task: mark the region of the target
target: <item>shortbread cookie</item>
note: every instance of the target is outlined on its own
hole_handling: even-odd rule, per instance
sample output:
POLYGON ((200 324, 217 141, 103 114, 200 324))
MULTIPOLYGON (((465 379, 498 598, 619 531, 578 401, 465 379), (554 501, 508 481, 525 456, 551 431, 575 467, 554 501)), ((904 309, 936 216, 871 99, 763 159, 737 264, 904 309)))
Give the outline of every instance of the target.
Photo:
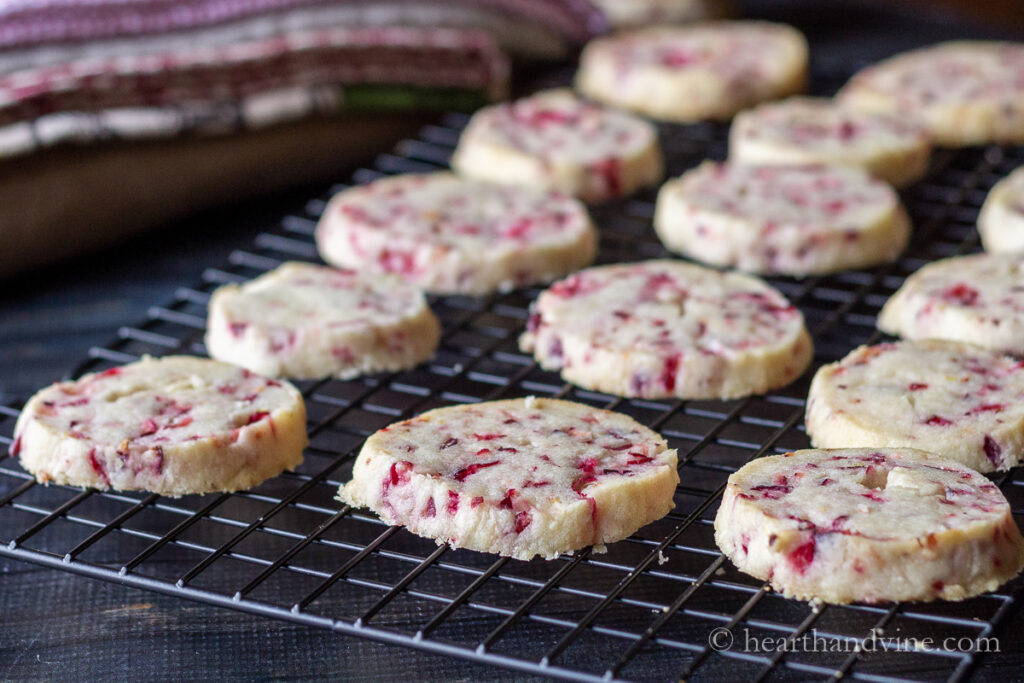
POLYGON ((613 27, 619 29, 671 23, 689 22, 727 16, 732 10, 732 0, 591 0, 603 12, 613 27))
POLYGON ((808 54, 806 41, 800 32, 790 26, 763 22, 744 21, 740 22, 712 22, 690 27, 658 27, 592 40, 583 51, 576 79, 576 88, 587 97, 659 119, 682 122, 710 119, 727 120, 739 111, 758 103, 802 92, 807 82, 808 54))
POLYGON ((407 369, 431 357, 440 341, 440 325, 419 289, 395 276, 345 269, 339 270, 306 263, 290 262, 241 286, 230 284, 218 288, 211 296, 205 342, 211 357, 271 376, 310 379, 328 377, 350 378, 360 374, 407 369))
POLYGON ((867 112, 837 105, 831 99, 798 97, 775 103, 767 103, 737 115, 730 130, 729 157, 731 162, 759 165, 827 164, 859 167, 899 188, 920 179, 929 167, 931 151, 930 138, 923 127, 893 115, 867 112))
POLYGON ((156 359, 148 358, 74 381, 57 383, 36 393, 25 406, 16 424, 11 453, 39 482, 118 490, 144 490, 169 496, 246 489, 301 463, 306 440, 304 400, 295 387, 225 363, 185 355, 156 359))
POLYGON ((664 439, 629 417, 571 402, 530 397, 437 409, 380 430, 367 440, 355 463, 352 480, 339 490, 339 501, 373 510, 387 523, 404 525, 412 532, 444 544, 528 560, 537 555, 550 559, 586 546, 618 541, 673 509, 673 494, 678 481, 676 451, 668 448, 664 439))
POLYGON ((1024 252, 1024 166, 1016 170, 993 186, 984 203, 978 218, 977 227, 983 246, 987 252, 1024 252))
POLYGON ((565 194, 463 179, 444 172, 425 175, 399 175, 342 191, 331 200, 315 233, 319 252, 325 260, 336 265, 395 274, 433 293, 478 295, 549 281, 592 263, 597 247, 597 235, 584 205, 565 194))
POLYGON ((668 249, 714 265, 734 267, 756 273, 802 276, 862 268, 894 261, 904 249, 910 236, 910 220, 892 187, 857 168, 816 166, 749 166, 731 163, 707 162, 664 184, 658 195, 654 224, 657 234, 668 249))
POLYGON ((812 356, 812 345, 800 312, 777 291, 756 278, 737 273, 725 273, 678 261, 652 261, 597 267, 578 272, 543 292, 533 305, 526 331, 519 340, 522 350, 533 353, 544 369, 561 371, 562 378, 579 386, 622 396, 648 398, 731 398, 764 392, 787 384, 803 373, 812 356))
POLYGON ((655 128, 649 123, 631 115, 579 99, 568 89, 554 89, 512 102, 486 107, 475 114, 462 134, 451 161, 452 168, 462 176, 490 182, 530 186, 541 190, 553 190, 576 196, 588 202, 598 202, 626 196, 639 189, 659 182, 663 176, 663 163, 655 128))
POLYGON ((936 340, 911 341, 858 347, 839 362, 823 366, 814 377, 809 392, 806 417, 807 432, 815 447, 906 447, 922 449, 947 457, 981 472, 1005 470, 1021 463, 1024 451, 1024 361, 966 344, 936 340))
POLYGON ((1024 44, 1006 42, 954 41, 904 53, 869 67, 856 74, 837 96, 844 104, 870 111, 889 113, 917 121, 927 127, 936 143, 948 146, 1024 142, 1024 44))
POLYGON ((997 351, 1024 355, 1024 253, 1018 254, 979 254, 945 259, 927 265, 908 278, 903 285, 886 303, 878 317, 878 328, 886 333, 914 340, 932 338, 969 343, 997 351))
POLYGON ((905 601, 960 600, 994 589, 1015 576, 1024 564, 1024 539, 1012 517, 1009 504, 998 488, 983 476, 963 466, 922 451, 910 449, 843 449, 839 450, 804 450, 755 460, 730 476, 715 522, 715 542, 740 570, 767 581, 784 595, 833 603, 905 601))

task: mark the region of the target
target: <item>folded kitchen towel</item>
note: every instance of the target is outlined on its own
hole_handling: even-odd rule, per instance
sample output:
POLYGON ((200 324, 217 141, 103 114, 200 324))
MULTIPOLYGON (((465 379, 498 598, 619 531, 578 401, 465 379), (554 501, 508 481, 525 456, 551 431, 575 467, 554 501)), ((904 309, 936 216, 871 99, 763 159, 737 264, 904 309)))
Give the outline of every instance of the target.
POLYGON ((0 275, 73 254, 199 210, 317 179, 327 180, 361 156, 390 144, 410 130, 413 110, 471 109, 508 94, 510 54, 544 59, 561 55, 608 28, 605 16, 586 0, 0 0, 0 205, 13 209, 0 213, 0 236, 8 247, 0 256, 0 275), (252 153, 264 144, 273 154, 252 153))

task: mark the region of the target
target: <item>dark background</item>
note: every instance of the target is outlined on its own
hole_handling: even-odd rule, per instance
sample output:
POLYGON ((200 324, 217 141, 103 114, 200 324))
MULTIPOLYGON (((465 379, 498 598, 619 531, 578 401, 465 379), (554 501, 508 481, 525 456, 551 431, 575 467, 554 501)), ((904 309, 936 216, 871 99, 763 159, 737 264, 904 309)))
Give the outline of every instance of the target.
MULTIPOLYGON (((0 674, 4 680, 144 678, 151 679, 300 679, 321 677, 392 680, 404 676, 419 680, 494 678, 521 676, 420 653, 79 577, 0 558, 0 674)), ((247 243, 261 230, 275 225, 280 217, 329 185, 327 178, 322 186, 299 188, 253 205, 226 207, 133 239, 125 244, 0 283, 0 402, 10 404, 23 400, 35 390, 66 375, 95 346, 112 340, 119 326, 138 322, 149 306, 169 299, 179 285, 195 282, 205 268, 223 263, 232 249, 247 243)), ((900 3, 805 1, 745 2, 746 14, 785 21, 805 30, 812 44, 812 59, 830 59, 860 65, 904 49, 946 39, 970 37, 1003 37, 1016 28, 1024 35, 1024 7, 1017 1, 936 2, 909 0, 900 3), (955 4, 958 13, 942 14, 955 4)), ((984 659, 976 673, 982 678, 1021 679, 1020 664, 997 671, 984 659)), ((344 179, 357 160, 339 160, 338 180, 344 179)), ((1019 612, 1009 630, 1024 629, 1024 612, 1019 612)))

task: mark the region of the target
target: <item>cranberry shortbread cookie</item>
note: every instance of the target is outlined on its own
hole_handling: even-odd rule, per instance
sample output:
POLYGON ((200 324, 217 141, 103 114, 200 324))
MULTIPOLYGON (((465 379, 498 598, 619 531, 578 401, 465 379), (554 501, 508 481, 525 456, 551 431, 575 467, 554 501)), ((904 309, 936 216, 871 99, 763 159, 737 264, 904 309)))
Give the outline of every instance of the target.
POLYGON ((436 409, 380 430, 367 440, 354 465, 352 480, 340 488, 339 499, 346 504, 373 509, 386 523, 404 525, 412 532, 444 544, 528 560, 537 555, 550 559, 587 546, 615 542, 668 513, 673 507, 673 494, 678 481, 676 452, 660 436, 629 417, 567 401, 531 397, 436 409))
POLYGON ((544 291, 535 302, 519 347, 533 354, 544 369, 561 371, 562 378, 583 387, 628 397, 657 398, 732 398, 763 392, 786 385, 802 374, 812 357, 812 345, 801 314, 786 298, 761 280, 738 273, 726 273, 678 261, 664 260, 596 267, 580 271, 544 291))
POLYGON ((992 187, 982 207, 978 218, 977 227, 984 249, 990 252, 1024 252, 1024 167, 1017 169, 992 187))
POLYGON ((578 90, 587 97, 662 120, 688 122, 708 119, 727 120, 740 110, 761 102, 799 93, 806 89, 808 53, 805 37, 788 25, 751 21, 705 23, 693 26, 647 28, 590 41, 582 53, 575 83, 578 90))
POLYGON ((656 232, 667 248, 713 265, 732 267, 755 273, 802 276, 869 267, 895 260, 905 248, 911 232, 909 217, 893 188, 858 168, 835 166, 758 166, 707 161, 664 185, 658 194, 654 223, 656 232))
POLYGON ((740 570, 766 581, 786 596, 834 603, 899 601, 960 600, 994 589, 1015 576, 1024 564, 1024 541, 1000 490, 982 475, 958 464, 915 449, 845 449, 837 450, 804 450, 755 460, 730 476, 715 522, 715 542, 740 570))
POLYGON ((329 202, 315 233, 320 256, 334 265, 395 274, 433 293, 480 295, 550 281, 592 263, 597 247, 596 231, 584 205, 566 194, 523 187, 462 179, 448 172, 409 174, 385 178, 340 192, 329 202))
POLYGON ((832 99, 800 97, 774 103, 767 103, 737 115, 730 130, 729 159, 737 163, 760 165, 830 164, 863 168, 875 177, 900 187, 919 180, 929 168, 931 152, 930 138, 922 126, 890 114, 868 112, 837 105, 832 99))
POLYGON ((917 121, 927 127, 935 143, 948 146, 1024 142, 1024 44, 1010 42, 952 41, 900 54, 866 68, 855 75, 837 96, 843 104, 870 111, 893 114, 917 121))
POLYGON ((240 286, 231 284, 217 288, 210 300, 205 344, 211 356, 269 376, 309 379, 328 377, 351 378, 365 373, 405 370, 433 356, 440 338, 440 325, 419 288, 391 275, 291 262, 240 286))
POLYGON ((567 88, 543 91, 527 98, 483 108, 474 115, 462 134, 451 160, 453 170, 466 177, 490 182, 530 186, 538 189, 553 190, 576 196, 587 202, 598 202, 623 197, 660 181, 663 176, 663 162, 655 128, 650 123, 626 113, 578 98, 567 88))
POLYGON ((807 432, 816 448, 858 447, 906 447, 928 450, 982 472, 1005 470, 1020 464, 1024 454, 1024 361, 966 344, 936 340, 911 341, 858 347, 839 362, 823 366, 814 377, 809 392, 806 416, 807 432))
POLYGON ((912 340, 934 338, 968 343, 1002 352, 1024 355, 1024 253, 1018 254, 978 254, 944 259, 927 265, 911 275, 883 307, 878 317, 878 328, 886 333, 912 340))
POLYGON ((118 490, 143 490, 170 496, 247 489, 300 464, 307 440, 303 396, 292 385, 264 377, 226 363, 186 356, 148 358, 69 382, 59 382, 35 394, 25 406, 17 422, 11 452, 39 482, 118 490))

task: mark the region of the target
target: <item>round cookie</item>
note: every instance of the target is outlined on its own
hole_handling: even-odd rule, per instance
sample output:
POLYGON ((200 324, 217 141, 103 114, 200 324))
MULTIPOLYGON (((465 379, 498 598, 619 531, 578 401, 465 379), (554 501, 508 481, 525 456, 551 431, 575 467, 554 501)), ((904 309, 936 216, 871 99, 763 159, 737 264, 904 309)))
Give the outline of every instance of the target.
POLYGON ((656 24, 677 23, 724 17, 732 13, 732 2, 728 0, 593 0, 593 4, 597 6, 605 15, 612 27, 617 29, 632 28, 656 24))
POLYGON ((922 451, 910 449, 843 449, 839 450, 805 450, 757 459, 730 475, 715 522, 715 542, 740 570, 766 581, 786 596, 834 603, 903 601, 960 600, 992 590, 1015 576, 1024 564, 1024 541, 1000 490, 983 476, 963 466, 922 451))
POLYGON ((839 166, 752 166, 708 161, 664 185, 658 194, 654 223, 657 234, 667 248, 713 265, 734 267, 754 273, 802 276, 862 268, 894 261, 909 242, 910 220, 893 188, 859 169, 839 166))
POLYGON ((210 300, 205 344, 211 357, 269 376, 314 379, 330 376, 350 378, 364 373, 405 370, 433 356, 440 338, 440 325, 419 289, 395 276, 352 270, 339 270, 306 263, 290 262, 241 286, 230 284, 217 288, 210 300))
POLYGON ((340 488, 338 499, 347 504, 371 509, 387 522, 406 526, 411 532, 449 545, 529 560, 537 554, 548 559, 588 546, 615 542, 668 513, 674 507, 673 496, 678 480, 676 454, 659 435, 629 417, 577 403, 532 397, 436 409, 380 430, 367 440, 354 465, 352 480, 340 488))
POLYGON ((575 82, 576 88, 587 97, 661 120, 684 122, 704 120, 727 120, 739 111, 761 102, 802 92, 807 87, 808 51, 805 38, 798 30, 786 25, 752 21, 706 23, 687 27, 655 27, 593 40, 584 48, 575 82))
POLYGON ((307 440, 304 402, 300 393, 289 384, 263 377, 226 363, 185 356, 148 358, 70 382, 59 382, 36 393, 24 407, 16 424, 11 454, 40 482, 125 491, 143 490, 170 496, 247 489, 300 464, 307 440))
POLYGON ((1024 361, 966 344, 936 340, 911 341, 858 347, 839 362, 823 366, 812 380, 807 402, 806 428, 815 448, 860 447, 878 448, 903 447, 924 449, 983 472, 1009 469, 1021 463, 1024 447, 1024 361))
POLYGON ((919 122, 926 127, 937 144, 949 146, 1024 142, 1024 45, 1010 42, 952 41, 900 54, 866 68, 855 75, 838 95, 839 101, 846 105, 869 111, 888 113, 919 122))
POLYGON ((1020 167, 995 184, 988 194, 979 214, 977 227, 984 249, 990 252, 1024 252, 1024 167, 1020 167))
POLYGON ((567 195, 528 188, 462 179, 444 171, 425 175, 413 174, 389 177, 343 191, 332 198, 315 232, 320 256, 334 265, 399 275, 407 281, 433 293, 480 295, 553 280, 591 263, 597 251, 597 233, 584 206, 567 195))
POLYGON ((598 202, 623 197, 660 181, 664 174, 662 157, 654 125, 638 118, 576 97, 570 89, 545 90, 530 97, 483 108, 474 115, 462 134, 451 160, 452 169, 465 177, 489 182, 529 186, 538 189, 559 191, 589 202, 598 202))
POLYGON ((832 99, 800 97, 774 103, 767 103, 737 115, 730 130, 729 157, 731 162, 756 165, 782 165, 825 164, 861 167, 875 177, 900 187, 919 180, 928 170, 931 152, 930 138, 922 127, 892 115, 862 111, 848 107, 837 106, 832 99))
POLYGON ((590 268, 574 274, 543 292, 533 304, 526 331, 520 339, 520 348, 533 353, 544 369, 561 371, 562 378, 581 387, 627 397, 654 398, 733 398, 767 391, 787 384, 802 374, 812 357, 812 344, 799 311, 769 285, 753 277, 737 273, 725 273, 678 261, 665 260, 590 268))
POLYGON ((914 340, 931 338, 970 343, 996 351, 1024 355, 1024 253, 1018 254, 979 254, 944 259, 925 266, 909 277, 895 294, 888 300, 878 316, 878 328, 886 333, 914 340))

